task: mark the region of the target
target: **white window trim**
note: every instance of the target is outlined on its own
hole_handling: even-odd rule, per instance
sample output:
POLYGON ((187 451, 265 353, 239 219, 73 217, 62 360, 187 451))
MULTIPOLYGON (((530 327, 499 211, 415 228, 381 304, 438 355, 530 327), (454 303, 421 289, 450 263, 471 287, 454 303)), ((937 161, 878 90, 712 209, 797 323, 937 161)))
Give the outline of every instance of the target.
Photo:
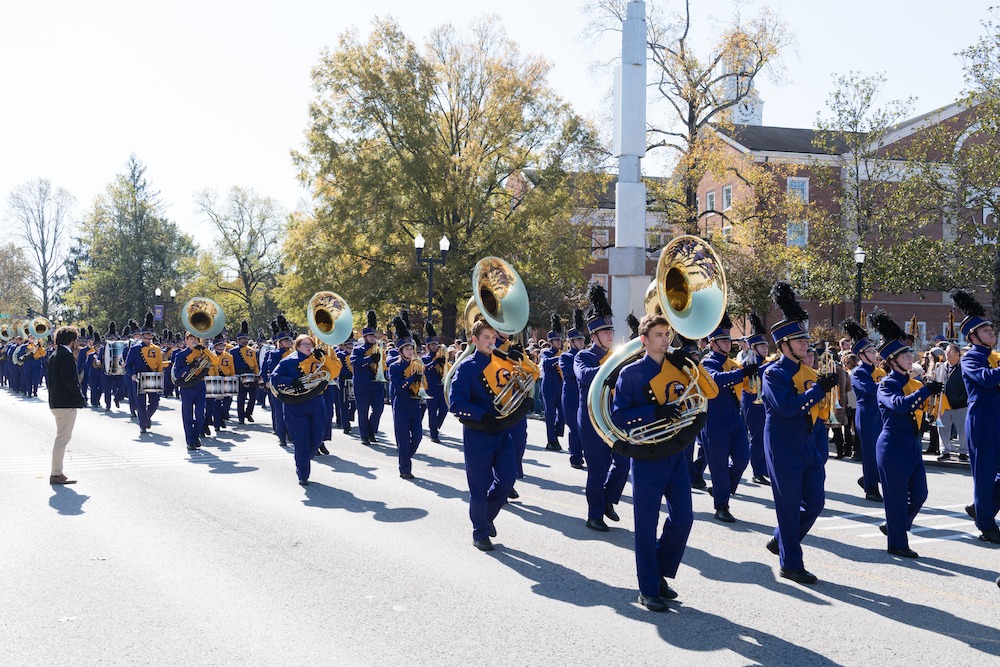
POLYGON ((805 186, 805 190, 803 203, 807 205, 810 201, 809 177, 788 177, 786 185, 786 192, 791 197, 794 193, 792 186, 793 183, 803 183, 805 186))
POLYGON ((727 185, 722 188, 722 211, 729 211, 732 207, 732 185, 727 185), (728 194, 728 204, 727 201, 727 192, 728 194))
POLYGON ((716 195, 715 191, 711 191, 706 193, 706 204, 705 212, 715 212, 716 195))
POLYGON ((786 231, 786 247, 804 247, 808 245, 809 239, 809 225, 807 220, 802 220, 800 221, 788 221, 786 231), (802 243, 792 243, 791 232, 791 225, 803 225, 804 237, 802 243))

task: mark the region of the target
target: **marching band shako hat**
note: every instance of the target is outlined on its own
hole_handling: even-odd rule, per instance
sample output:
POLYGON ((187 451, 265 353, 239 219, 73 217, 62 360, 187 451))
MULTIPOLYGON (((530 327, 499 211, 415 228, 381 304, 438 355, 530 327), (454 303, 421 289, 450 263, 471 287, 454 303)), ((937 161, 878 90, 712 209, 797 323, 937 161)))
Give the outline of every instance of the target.
POLYGON ((122 337, 128 339, 131 335, 131 329, 128 325, 123 329, 122 333, 122 337))
POLYGON ((842 326, 845 332, 853 341, 851 352, 856 355, 860 355, 866 348, 875 346, 868 338, 868 331, 863 327, 854 318, 848 318, 843 321, 842 326))
POLYGON ((573 328, 567 332, 567 339, 585 339, 586 335, 584 332, 585 326, 584 318, 582 309, 575 309, 573 315, 573 328))
POLYGON ((226 344, 226 339, 221 333, 215 337, 212 342, 213 346, 224 345, 226 344))
POLYGON ((285 317, 279 314, 274 322, 272 322, 272 328, 274 332, 273 337, 274 342, 278 342, 282 339, 289 338, 293 338, 293 334, 290 326, 285 317))
POLYGON ((438 343, 435 330, 433 325, 431 321, 427 320, 425 323, 425 334, 426 338, 425 342, 428 344, 434 343, 438 343))
POLYGON ((87 328, 82 331, 80 337, 84 340, 89 340, 93 338, 94 331, 92 325, 88 325, 87 328))
POLYGON ((639 327, 640 323, 634 314, 630 312, 626 318, 626 322, 630 330, 630 340, 636 339, 639 335, 639 327))
POLYGON ((93 334, 92 339, 93 337, 93 343, 96 345, 100 344, 101 340, 101 337, 99 333, 95 331, 93 334))
POLYGON ((395 334, 395 345, 398 350, 407 345, 414 346, 414 342, 410 335, 410 332, 402 316, 396 316, 392 322, 395 334))
POLYGON ((116 323, 113 321, 109 322, 109 327, 105 337, 108 340, 116 340, 118 336, 116 329, 116 323))
POLYGON ((752 312, 749 316, 751 330, 751 334, 745 338, 749 347, 752 347, 758 344, 767 343, 765 336, 766 332, 763 322, 757 313, 752 312))
POLYGON ((870 316, 869 320, 875 330, 882 336, 882 340, 878 347, 879 354, 885 359, 890 359, 904 352, 913 350, 904 341, 905 331, 883 310, 875 309, 870 316))
POLYGON ((552 313, 550 317, 550 322, 551 330, 547 332, 546 339, 551 340, 562 339, 562 326, 560 318, 557 313, 552 313))
POLYGON ((724 311, 720 322, 716 329, 709 334, 708 339, 710 342, 716 340, 731 340, 731 330, 733 325, 730 317, 727 311, 724 311))
POLYGON ((600 285, 595 283, 591 283, 588 296, 591 306, 588 313, 587 327, 589 334, 608 329, 613 329, 612 310, 607 298, 605 289, 600 285))
POLYGON ((265 332, 263 328, 259 328, 257 334, 258 332, 258 335, 257 342, 261 344, 265 343, 267 339, 266 340, 265 332))
POLYGON ((376 334, 377 326, 377 318, 375 310, 368 310, 366 315, 367 321, 367 325, 362 330, 362 336, 372 335, 376 334))
POLYGON ((151 334, 155 333, 154 326, 154 317, 152 312, 147 312, 144 319, 144 323, 140 330, 140 333, 144 334, 148 333, 151 334))
POLYGON ((808 314, 797 301, 794 291, 789 283, 780 280, 773 287, 771 291, 772 299, 783 315, 784 319, 771 326, 771 335, 776 344, 795 339, 802 338, 808 339, 809 335, 807 326, 808 314))
POLYGON ((955 306, 962 310, 966 316, 962 321, 960 325, 960 330, 963 336, 967 338, 973 332, 978 328, 985 325, 993 325, 992 321, 987 319, 984 307, 977 301, 973 295, 965 291, 956 289, 951 293, 951 297, 955 306))
POLYGON ((244 339, 249 339, 250 332, 249 331, 249 325, 248 321, 244 320, 241 323, 241 327, 239 332, 236 336, 237 340, 244 339))

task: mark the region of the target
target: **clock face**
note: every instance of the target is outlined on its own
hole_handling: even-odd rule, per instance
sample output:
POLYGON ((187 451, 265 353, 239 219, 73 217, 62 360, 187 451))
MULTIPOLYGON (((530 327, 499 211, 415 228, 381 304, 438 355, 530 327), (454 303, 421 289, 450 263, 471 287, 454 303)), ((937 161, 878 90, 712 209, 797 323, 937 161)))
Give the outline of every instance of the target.
POLYGON ((751 122, 754 118, 754 113, 753 104, 747 100, 743 100, 736 106, 735 120, 742 123, 746 123, 751 122))

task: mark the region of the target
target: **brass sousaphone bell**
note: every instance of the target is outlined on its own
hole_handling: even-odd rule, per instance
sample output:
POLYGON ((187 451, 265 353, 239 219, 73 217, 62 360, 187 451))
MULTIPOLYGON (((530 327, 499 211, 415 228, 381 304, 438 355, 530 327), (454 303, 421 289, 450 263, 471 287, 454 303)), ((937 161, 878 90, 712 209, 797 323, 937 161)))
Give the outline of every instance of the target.
POLYGON ((226 320, 222 307, 215 301, 206 297, 195 297, 185 302, 180 311, 180 318, 182 325, 186 331, 202 339, 212 339, 224 330, 226 320))
MULTIPOLYGON (((721 261, 707 242, 695 236, 684 235, 675 238, 661 250, 655 278, 646 290, 644 308, 647 315, 661 314, 667 319, 674 331, 688 339, 697 340, 707 336, 718 327, 726 308, 728 294, 726 280, 721 261)), ((697 390, 697 368, 687 369, 690 380, 685 392, 676 402, 681 408, 681 417, 669 423, 658 422, 627 432, 621 430, 610 420, 613 382, 623 367, 642 357, 645 352, 641 340, 637 337, 618 349, 601 366, 593 380, 588 397, 588 410, 591 421, 598 434, 612 447, 618 442, 647 445, 662 443, 673 437, 683 428, 693 423, 698 414, 704 411, 707 399, 697 390)))
POLYGON ((44 339, 46 337, 52 332, 52 323, 48 318, 40 316, 27 321, 26 329, 30 335, 34 336, 38 340, 44 339))
POLYGON ((344 343, 351 335, 353 328, 353 314, 347 302, 337 293, 330 291, 320 291, 313 295, 307 305, 307 319, 310 330, 316 338, 327 345, 334 346, 344 343))

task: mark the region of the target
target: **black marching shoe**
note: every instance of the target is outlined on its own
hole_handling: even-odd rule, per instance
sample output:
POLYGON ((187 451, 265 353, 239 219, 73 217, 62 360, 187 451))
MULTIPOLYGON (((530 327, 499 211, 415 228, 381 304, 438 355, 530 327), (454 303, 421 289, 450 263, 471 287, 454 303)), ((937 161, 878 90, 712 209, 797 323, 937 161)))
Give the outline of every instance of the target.
POLYGON ((493 522, 490 523, 489 536, 491 537, 495 537, 497 536, 497 532, 495 526, 493 522))
POLYGON ((301 486, 308 486, 310 482, 308 481, 310 480, 299 480, 298 483, 301 486))
POLYGON ((406 472, 402 472, 399 475, 401 479, 408 480, 414 479, 414 475, 412 473, 406 472))
POLYGON ((770 482, 767 477, 762 475, 753 476, 751 482, 761 485, 770 486, 770 482))
POLYGON ((958 455, 958 460, 961 462, 968 462, 969 458, 967 454, 962 453, 958 455))
POLYGON ((880 503, 884 502, 883 496, 880 493, 877 492, 873 493, 866 493, 865 496, 866 500, 880 503))
POLYGON ((996 529, 990 529, 982 533, 979 538, 981 541, 985 541, 994 544, 1000 544, 1000 530, 996 529))
POLYGON ((578 462, 570 461, 570 466, 575 469, 582 470, 586 470, 585 466, 583 462, 578 462))
POLYGON ((638 595, 638 603, 651 611, 658 612, 667 611, 667 605, 661 596, 645 596, 640 592, 638 595))
POLYGON ((780 547, 777 539, 772 536, 770 540, 766 544, 766 549, 775 555, 780 555, 780 547))
POLYGON ((246 417, 246 421, 250 423, 254 423, 254 420, 252 416, 251 415, 247 415, 246 417))
POLYGON ((976 509, 974 503, 969 505, 965 506, 965 510, 970 517, 974 520, 976 520, 976 509))
POLYGON ((282 440, 279 441, 279 446, 283 447, 287 447, 288 446, 286 441, 282 440))
POLYGON ((545 450, 550 451, 561 451, 562 447, 556 442, 550 442, 545 445, 545 450))
POLYGON ((946 452, 937 457, 938 462, 939 461, 948 461, 952 458, 949 452, 946 452))
POLYGON ((596 519, 587 519, 586 526, 591 529, 600 532, 607 532, 610 530, 602 518, 596 519))
POLYGON ((431 442, 438 443, 442 442, 441 441, 439 437, 435 436, 431 437, 430 438, 431 442))
POLYGON ((883 535, 888 535, 887 526, 886 522, 883 522, 878 526, 883 535))
POLYGON ((330 453, 328 449, 325 445, 326 444, 320 444, 318 449, 319 453, 324 454, 322 455, 327 455, 330 453))
POLYGON ((908 548, 903 548, 901 549, 888 549, 887 553, 894 556, 909 558, 918 558, 918 553, 908 548))
POLYGON ((491 541, 488 537, 481 540, 474 540, 473 545, 479 550, 485 552, 493 551, 495 548, 491 541))
POLYGON ((616 522, 620 521, 620 517, 615 510, 613 503, 607 503, 605 509, 604 516, 612 521, 616 522))
POLYGON ((145 434, 147 433, 147 429, 145 427, 141 427, 140 432, 140 434, 145 434))
POLYGON ((343 429, 343 432, 348 435, 352 434, 350 433, 352 432, 350 427, 348 426, 343 429))
POLYGON ((190 451, 197 451, 198 447, 195 445, 190 444, 188 445, 187 446, 187 450, 190 451))
POLYGON ((691 488, 699 490, 705 490, 708 486, 704 479, 699 479, 701 480, 696 480, 691 482, 691 488))
POLYGON ((715 518, 720 521, 728 523, 735 523, 736 521, 735 517, 731 514, 728 508, 718 508, 715 513, 715 518))
POLYGON ((511 500, 516 499, 520 497, 518 492, 513 488, 512 488, 508 494, 507 498, 511 500))
POLYGON ((817 582, 818 578, 807 570, 803 569, 793 569, 780 568, 780 576, 801 584, 812 584, 817 582))
POLYGON ((665 578, 661 578, 659 591, 660 597, 666 600, 670 600, 678 598, 678 593, 674 590, 670 588, 665 578))

